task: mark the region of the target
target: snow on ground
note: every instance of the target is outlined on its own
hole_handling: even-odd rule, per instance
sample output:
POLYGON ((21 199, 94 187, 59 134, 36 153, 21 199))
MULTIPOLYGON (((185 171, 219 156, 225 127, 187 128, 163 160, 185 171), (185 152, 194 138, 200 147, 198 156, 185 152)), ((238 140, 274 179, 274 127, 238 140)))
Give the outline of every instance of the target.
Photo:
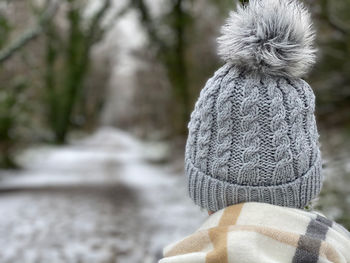
POLYGON ((0 246, 0 262, 23 263, 59 262, 70 263, 138 263, 157 262, 163 246, 176 240, 194 231, 205 218, 205 213, 200 211, 187 197, 185 180, 184 176, 174 173, 170 167, 153 165, 146 161, 151 150, 149 146, 122 132, 111 128, 105 128, 90 137, 62 148, 44 147, 30 149, 21 155, 20 161, 26 169, 18 173, 0 172, 0 246))

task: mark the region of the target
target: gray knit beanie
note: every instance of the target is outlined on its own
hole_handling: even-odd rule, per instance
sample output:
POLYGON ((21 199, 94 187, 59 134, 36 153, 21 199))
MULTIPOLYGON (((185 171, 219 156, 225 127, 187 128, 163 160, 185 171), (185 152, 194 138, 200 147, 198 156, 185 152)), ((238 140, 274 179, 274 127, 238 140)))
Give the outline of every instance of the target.
POLYGON ((303 208, 319 193, 322 185, 321 168, 321 156, 318 143, 318 134, 314 115, 315 103, 315 96, 309 85, 301 79, 315 61, 315 51, 313 47, 314 33, 309 13, 303 5, 296 0, 250 0, 247 6, 238 6, 237 11, 232 13, 222 31, 222 36, 218 39, 219 53, 226 62, 207 83, 201 93, 191 117, 186 148, 185 166, 190 196, 196 204, 211 211, 215 211, 231 205, 243 202, 261 202, 290 207, 303 208))

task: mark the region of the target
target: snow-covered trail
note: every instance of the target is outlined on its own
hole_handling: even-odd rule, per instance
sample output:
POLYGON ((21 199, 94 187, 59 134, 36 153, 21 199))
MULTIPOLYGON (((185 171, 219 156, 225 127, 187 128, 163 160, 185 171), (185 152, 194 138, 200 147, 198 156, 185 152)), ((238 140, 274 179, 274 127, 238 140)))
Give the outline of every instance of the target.
POLYGON ((194 231, 205 218, 205 213, 201 212, 187 197, 184 176, 175 173, 168 167, 151 164, 145 160, 149 151, 148 147, 133 137, 114 129, 105 128, 90 137, 61 148, 37 148, 26 151, 20 159, 26 169, 16 174, 1 172, 0 181, 0 246, 0 262, 23 263, 60 262, 71 263, 119 263, 156 262, 163 246, 194 231))

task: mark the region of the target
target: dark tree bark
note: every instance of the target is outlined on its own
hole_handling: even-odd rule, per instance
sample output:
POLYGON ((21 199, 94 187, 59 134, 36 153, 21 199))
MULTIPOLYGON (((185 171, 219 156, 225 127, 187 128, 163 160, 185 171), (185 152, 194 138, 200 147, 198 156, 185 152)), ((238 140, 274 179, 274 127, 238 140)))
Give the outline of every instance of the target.
POLYGON ((185 11, 184 6, 186 0, 177 0, 171 1, 171 13, 168 18, 169 21, 168 26, 174 36, 174 40, 170 43, 165 39, 161 38, 154 21, 146 4, 143 0, 131 0, 131 6, 139 12, 141 23, 147 33, 152 46, 156 48, 156 53, 166 70, 170 82, 172 86, 175 106, 176 110, 173 114, 173 122, 176 133, 174 135, 182 135, 187 133, 187 123, 189 119, 191 108, 190 101, 191 103, 187 63, 186 62, 186 30, 189 24, 190 19, 190 15, 185 11))
POLYGON ((48 102, 50 124, 55 136, 55 142, 59 144, 65 143, 67 134, 71 125, 71 121, 74 109, 79 101, 84 85, 84 80, 89 70, 89 66, 91 57, 91 49, 96 42, 103 36, 104 30, 101 23, 103 18, 111 4, 111 0, 105 0, 100 8, 87 23, 88 25, 87 30, 85 27, 87 22, 83 19, 80 8, 75 5, 75 0, 67 0, 69 7, 67 15, 67 19, 69 26, 68 38, 63 45, 63 49, 55 45, 59 38, 58 34, 55 33, 55 25, 51 23, 48 31, 46 43, 46 75, 45 79, 48 96, 48 102), (56 62, 60 53, 63 53, 62 59, 64 67, 63 70, 56 69, 56 62), (61 81, 57 79, 60 76, 61 81))

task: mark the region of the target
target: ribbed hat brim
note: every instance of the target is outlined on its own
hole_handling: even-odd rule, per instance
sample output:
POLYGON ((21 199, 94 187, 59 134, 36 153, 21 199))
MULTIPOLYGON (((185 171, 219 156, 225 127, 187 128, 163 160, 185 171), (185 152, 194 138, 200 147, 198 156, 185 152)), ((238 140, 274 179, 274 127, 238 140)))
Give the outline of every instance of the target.
POLYGON ((260 202, 289 207, 303 208, 313 199, 318 195, 322 187, 321 164, 320 153, 315 162, 305 174, 294 181, 284 184, 273 186, 245 186, 232 184, 222 181, 216 179, 203 173, 188 160, 185 167, 187 175, 189 194, 196 204, 210 211, 217 211, 231 205, 244 202, 260 202))

